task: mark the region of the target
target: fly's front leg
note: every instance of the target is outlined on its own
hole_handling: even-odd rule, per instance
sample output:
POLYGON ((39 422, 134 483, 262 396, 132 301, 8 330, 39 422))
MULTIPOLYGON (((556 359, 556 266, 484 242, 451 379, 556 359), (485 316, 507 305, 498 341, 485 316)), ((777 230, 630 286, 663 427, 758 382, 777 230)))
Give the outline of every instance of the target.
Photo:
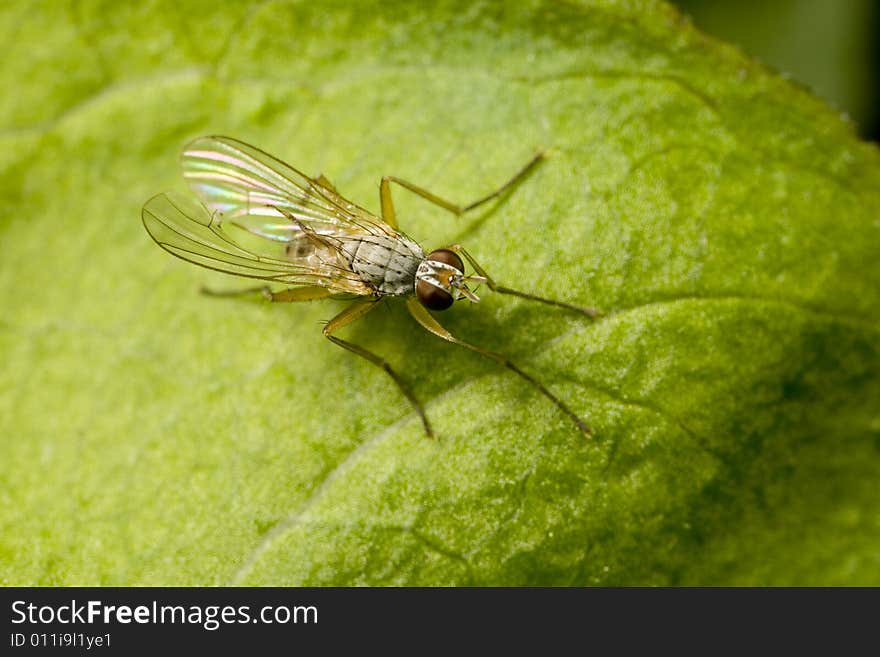
POLYGON ((221 297, 258 297, 271 302, 296 302, 317 300, 332 296, 332 292, 326 288, 318 286, 310 286, 296 287, 273 292, 269 286, 259 286, 240 290, 214 290, 210 288, 202 287, 199 292, 208 296, 221 297))
POLYGON ((345 326, 359 319, 378 306, 378 301, 374 299, 367 299, 354 302, 326 324, 322 333, 332 342, 349 351, 358 355, 381 368, 387 373, 410 402, 421 419, 426 433, 429 438, 434 438, 434 433, 422 405, 399 375, 386 360, 363 347, 341 339, 333 334, 345 326))
POLYGON ((516 296, 533 301, 555 306, 578 312, 594 319, 602 315, 600 310, 593 308, 580 306, 546 298, 498 285, 467 251, 460 244, 455 244, 445 248, 463 256, 480 277, 484 278, 488 287, 494 292, 516 296))
POLYGON ((495 361, 514 372, 549 399, 575 423, 579 430, 586 436, 592 435, 592 428, 542 383, 526 372, 521 369, 504 355, 471 344, 457 338, 442 326, 437 321, 421 304, 416 297, 412 297, 407 300, 407 307, 414 318, 428 331, 452 343, 456 344, 495 361))
POLYGON ((459 205, 442 198, 417 185, 394 176, 386 176, 382 178, 380 185, 380 202, 383 221, 396 230, 398 228, 395 211, 391 195, 391 183, 395 183, 430 202, 443 208, 456 215, 460 215, 472 210, 497 197, 516 184, 528 174, 540 161, 544 157, 544 152, 538 152, 528 163, 509 180, 491 193, 471 203, 464 205, 459 205))

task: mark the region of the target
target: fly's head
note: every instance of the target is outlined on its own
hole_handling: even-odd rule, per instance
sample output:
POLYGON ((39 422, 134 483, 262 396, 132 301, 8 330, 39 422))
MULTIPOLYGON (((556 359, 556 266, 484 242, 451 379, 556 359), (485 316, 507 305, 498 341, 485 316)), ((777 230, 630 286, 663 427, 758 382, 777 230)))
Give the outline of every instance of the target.
POLYGON ((478 302, 479 298, 467 287, 468 283, 477 284, 485 282, 485 278, 481 276, 464 276, 464 265, 460 257, 453 251, 446 249, 438 249, 429 254, 425 260, 421 262, 416 273, 415 293, 420 303, 430 310, 444 310, 450 307, 456 299, 466 298, 473 302, 478 302))

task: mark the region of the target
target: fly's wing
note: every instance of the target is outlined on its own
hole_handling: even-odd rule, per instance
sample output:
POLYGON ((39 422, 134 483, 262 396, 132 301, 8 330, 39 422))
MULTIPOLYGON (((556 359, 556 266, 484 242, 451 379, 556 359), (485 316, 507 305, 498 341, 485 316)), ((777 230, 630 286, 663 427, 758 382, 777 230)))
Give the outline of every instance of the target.
POLYGON ((370 213, 345 199, 323 182, 309 177, 259 149, 228 137, 212 136, 195 139, 183 151, 181 160, 184 177, 203 204, 179 194, 161 194, 148 201, 143 210, 143 221, 149 233, 159 245, 178 257, 208 268, 247 277, 298 285, 319 285, 337 292, 360 295, 370 294, 371 290, 352 270, 342 250, 344 244, 365 235, 397 237, 396 232, 370 213))
POLYGON ((288 233, 283 239, 244 228, 235 221, 225 222, 220 211, 211 211, 191 196, 172 192, 157 195, 146 203, 142 212, 143 223, 150 236, 165 250, 182 259, 210 269, 245 277, 289 284, 294 286, 315 285, 330 289, 337 293, 368 295, 372 290, 349 268, 347 260, 334 244, 334 240, 303 231, 288 233))
POLYGON ((344 233, 396 236, 396 232, 375 216, 344 198, 322 181, 310 177, 259 149, 229 137, 211 136, 196 139, 185 147, 180 158, 184 177, 194 191, 210 209, 222 214, 224 221, 233 221, 253 233, 284 241, 290 240, 291 234, 304 229, 325 235, 344 233))

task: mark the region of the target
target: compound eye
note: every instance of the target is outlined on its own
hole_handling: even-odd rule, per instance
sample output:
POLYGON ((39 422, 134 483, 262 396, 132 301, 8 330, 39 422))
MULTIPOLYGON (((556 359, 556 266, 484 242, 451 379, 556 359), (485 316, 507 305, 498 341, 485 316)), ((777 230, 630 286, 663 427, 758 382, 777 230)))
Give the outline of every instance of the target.
MULTIPOLYGON (((416 283, 416 295, 420 303, 427 308, 431 310, 444 310, 450 307, 454 300, 451 294, 425 281, 421 280, 416 283)), ((433 253, 429 258, 433 259, 433 253)))
POLYGON ((464 266, 460 257, 454 252, 448 249, 438 249, 429 254, 427 260, 430 260, 440 262, 451 266, 464 273, 464 266))

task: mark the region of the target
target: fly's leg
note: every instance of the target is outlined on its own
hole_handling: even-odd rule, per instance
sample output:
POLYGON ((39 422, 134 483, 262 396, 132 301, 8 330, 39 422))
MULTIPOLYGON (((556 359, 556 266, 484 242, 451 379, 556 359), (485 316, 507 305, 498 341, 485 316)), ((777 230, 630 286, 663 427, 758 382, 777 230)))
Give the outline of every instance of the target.
POLYGON ((484 278, 488 287, 493 291, 502 294, 517 296, 529 300, 555 306, 574 311, 579 312, 591 318, 596 318, 602 315, 601 311, 594 308, 584 307, 538 296, 498 285, 465 249, 460 244, 454 244, 446 248, 463 256, 480 277, 484 278))
MULTIPOLYGON (((332 342, 382 368, 392 379, 412 405, 422 421, 427 436, 433 439, 434 433, 422 405, 399 375, 388 362, 363 347, 341 339, 332 334, 359 319, 379 305, 375 299, 365 299, 354 302, 328 322, 323 329, 323 335, 332 342)), ((227 291, 217 291, 206 288, 201 289, 202 293, 211 296, 220 297, 259 296, 271 302, 295 302, 315 300, 330 297, 333 293, 325 288, 318 286, 296 287, 274 292, 266 285, 241 290, 227 291)))
POLYGON ((487 195, 467 205, 458 205, 442 198, 408 181, 392 176, 383 176, 380 185, 380 202, 383 221, 396 230, 398 228, 395 211, 391 195, 391 183, 395 183, 430 202, 443 208, 456 215, 460 215, 478 207, 502 194, 521 180, 539 163, 544 156, 544 151, 536 153, 527 164, 510 179, 494 191, 487 195))
MULTIPOLYGON (((523 179, 544 157, 544 152, 539 152, 518 172, 509 180, 490 194, 467 205, 457 205, 438 196, 410 182, 391 176, 383 177, 380 186, 380 197, 383 220, 397 230, 396 215, 392 200, 390 184, 394 182, 430 202, 458 215, 465 213, 497 197, 523 179)), ((593 308, 584 307, 549 299, 497 285, 493 280, 464 248, 457 244, 447 248, 456 252, 461 253, 478 274, 485 278, 490 289, 498 293, 511 295, 575 311, 593 318, 601 316, 601 311, 593 308)))
POLYGON ((521 369, 504 355, 471 344, 457 338, 439 324, 436 320, 421 304, 416 297, 410 297, 407 301, 407 307, 412 315, 425 329, 441 338, 470 350, 495 361, 514 372, 549 399, 574 422, 580 431, 586 436, 592 436, 592 429, 562 401, 543 384, 532 376, 521 369))
POLYGON ((319 286, 312 286, 296 287, 273 292, 268 285, 237 290, 218 290, 202 287, 199 292, 208 296, 219 297, 257 297, 273 302, 296 302, 317 300, 329 297, 333 294, 329 289, 319 286))
MULTIPOLYGON (((388 362, 363 347, 341 339, 333 334, 340 329, 364 316, 379 304, 375 299, 365 299, 354 302, 328 322, 323 329, 323 335, 332 342, 362 357, 383 369, 392 379, 404 395, 410 402, 419 416, 429 438, 434 438, 434 433, 422 405, 399 375, 388 362)), ((235 291, 218 291, 202 288, 201 293, 211 296, 220 297, 259 296, 271 302, 293 302, 317 300, 331 296, 332 292, 320 286, 295 287, 273 293, 267 285, 235 291)))
POLYGON ((378 366, 388 374, 411 404, 421 419, 426 433, 429 438, 434 438, 434 433, 422 405, 399 375, 386 360, 363 347, 341 339, 332 334, 345 326, 359 319, 379 305, 374 298, 356 301, 346 308, 327 323, 322 332, 330 341, 378 366))

